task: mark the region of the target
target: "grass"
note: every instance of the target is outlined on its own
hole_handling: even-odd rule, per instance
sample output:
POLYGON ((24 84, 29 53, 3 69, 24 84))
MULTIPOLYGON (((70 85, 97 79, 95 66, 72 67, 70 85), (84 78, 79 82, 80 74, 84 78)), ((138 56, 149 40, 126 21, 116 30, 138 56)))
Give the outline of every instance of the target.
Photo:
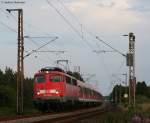
POLYGON ((15 116, 16 115, 15 111, 16 109, 8 107, 0 107, 0 116, 15 116))
POLYGON ((29 108, 31 109, 27 108, 25 110, 24 108, 24 113, 22 114, 27 115, 33 114, 40 113, 41 113, 41 112, 34 108, 29 108))
MULTIPOLYGON (((16 114, 16 108, 4 107, 0 107, 0 117, 8 116, 6 117, 11 116, 9 117, 13 116, 16 116, 17 112, 16 114)), ((31 108, 24 108, 23 115, 28 115, 33 114, 40 113, 37 109, 31 108)))
MULTIPOLYGON (((135 116, 136 113, 142 120, 143 120, 149 117, 150 119, 150 100, 149 102, 146 98, 147 101, 145 102, 139 103, 134 107, 136 108, 130 107, 124 107, 124 105, 122 105, 116 106, 116 107, 115 111, 110 112, 103 114, 100 115, 95 117, 94 120, 92 117, 91 121, 87 120, 87 122, 91 123, 95 122, 93 123, 131 123, 133 116, 135 116)), ((144 123, 144 122, 145 121, 141 122, 144 123)))

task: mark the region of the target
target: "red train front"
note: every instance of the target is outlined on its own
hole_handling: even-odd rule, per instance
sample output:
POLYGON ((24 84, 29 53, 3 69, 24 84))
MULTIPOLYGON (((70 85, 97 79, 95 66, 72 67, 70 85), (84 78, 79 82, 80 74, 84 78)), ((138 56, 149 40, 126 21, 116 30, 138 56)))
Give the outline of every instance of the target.
POLYGON ((102 98, 101 94, 100 94, 93 89, 92 89, 86 84, 77 79, 76 78, 65 73, 62 69, 54 67, 49 67, 41 69, 38 73, 35 74, 34 79, 34 86, 33 97, 35 106, 41 110, 46 110, 50 109, 61 108, 67 106, 73 106, 81 104, 85 104, 89 103, 93 104, 100 103, 102 102, 102 98))
POLYGON ((61 72, 53 71, 54 72, 44 71, 43 70, 39 72, 40 73, 35 74, 34 85, 34 98, 36 99, 40 99, 44 100, 43 99, 47 100, 51 99, 52 100, 61 100, 61 97, 65 96, 64 95, 64 79, 65 79, 62 73, 61 72))

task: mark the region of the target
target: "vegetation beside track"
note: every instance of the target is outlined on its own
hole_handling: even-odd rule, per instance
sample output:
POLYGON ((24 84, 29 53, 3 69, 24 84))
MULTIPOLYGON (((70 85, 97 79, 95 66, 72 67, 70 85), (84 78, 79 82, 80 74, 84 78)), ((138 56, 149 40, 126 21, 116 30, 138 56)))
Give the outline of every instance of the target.
MULTIPOLYGON (((15 72, 10 68, 6 67, 6 69, 4 71, 0 70, 0 116, 11 116, 16 115, 16 89, 17 91, 16 86, 16 72, 15 72)), ((34 107, 32 101, 32 93, 33 83, 33 79, 31 78, 25 78, 24 81, 24 113, 27 114, 38 112, 34 107)))
MULTIPOLYGON (((144 121, 145 119, 149 119, 150 121, 150 87, 146 85, 147 84, 143 81, 144 82, 137 82, 136 89, 136 104, 134 108, 129 106, 128 103, 128 98, 124 98, 124 94, 127 93, 128 93, 128 87, 125 87, 120 85, 116 85, 113 90, 111 94, 109 99, 112 101, 113 101, 114 105, 117 107, 115 111, 107 113, 104 114, 93 119, 91 123, 93 122, 98 123, 131 123, 132 118, 136 115, 137 116, 141 118, 142 123, 146 123, 144 121), (122 110, 118 110, 118 108, 120 109, 122 110)), ((108 100, 108 97, 107 98, 108 100)))
POLYGON ((142 108, 138 106, 133 109, 132 107, 128 107, 126 110, 124 107, 120 106, 116 106, 115 110, 101 114, 91 118, 82 120, 83 121, 79 121, 79 123, 94 123, 92 122, 97 123, 132 123, 132 119, 135 115, 135 114, 139 117, 140 117, 142 122, 139 123, 145 123, 144 120, 148 118, 150 119, 150 110, 148 111, 149 110, 140 109, 142 108))
MULTIPOLYGON (((127 87, 119 86, 120 85, 115 86, 112 93, 111 94, 112 100, 115 100, 115 104, 120 104, 121 107, 125 107, 121 113, 120 112, 116 113, 108 113, 108 118, 110 115, 110 119, 112 117, 122 117, 126 118, 127 116, 130 117, 136 112, 142 116, 145 116, 150 114, 150 113, 148 113, 150 110, 150 87, 145 84, 145 82, 138 82, 136 88, 137 86, 136 93, 136 102, 137 106, 136 107, 136 111, 131 110, 131 108, 127 107, 128 102, 124 99, 123 95, 125 92, 129 93, 127 92, 128 88, 127 87), (121 98, 121 99, 119 98, 120 96, 121 98), (122 114, 124 115, 120 115, 121 114, 122 114)), ((16 72, 15 72, 10 68, 6 67, 6 68, 4 71, 0 70, 0 117, 3 116, 11 116, 16 115, 16 72)), ((32 96, 33 82, 33 78, 25 78, 24 81, 24 114, 40 113, 34 107, 32 101, 32 96)))

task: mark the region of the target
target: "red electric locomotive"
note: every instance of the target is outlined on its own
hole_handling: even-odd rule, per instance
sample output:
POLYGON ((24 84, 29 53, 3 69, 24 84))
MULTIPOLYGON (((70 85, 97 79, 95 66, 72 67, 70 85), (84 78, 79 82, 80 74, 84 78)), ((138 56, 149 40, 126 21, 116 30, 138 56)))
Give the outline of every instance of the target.
POLYGON ((53 109, 63 107, 67 105, 72 106, 76 106, 80 104, 85 105, 89 105, 98 104, 102 103, 103 99, 102 95, 93 88, 88 84, 85 83, 66 73, 66 72, 59 68, 55 67, 45 67, 47 68, 42 68, 39 72, 35 74, 34 79, 34 84, 33 97, 35 106, 39 108, 41 110, 53 109))

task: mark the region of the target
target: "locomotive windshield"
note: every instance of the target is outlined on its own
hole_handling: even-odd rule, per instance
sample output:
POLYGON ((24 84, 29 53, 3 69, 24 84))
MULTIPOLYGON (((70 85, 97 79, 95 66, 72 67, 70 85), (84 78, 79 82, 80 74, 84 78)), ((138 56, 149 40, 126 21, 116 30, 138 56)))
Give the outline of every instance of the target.
POLYGON ((40 76, 35 76, 35 82, 40 83, 44 82, 45 80, 45 79, 44 75, 38 75, 40 76))
POLYGON ((53 76, 50 76, 49 79, 50 82, 60 82, 61 80, 61 76, 57 75, 53 76))

